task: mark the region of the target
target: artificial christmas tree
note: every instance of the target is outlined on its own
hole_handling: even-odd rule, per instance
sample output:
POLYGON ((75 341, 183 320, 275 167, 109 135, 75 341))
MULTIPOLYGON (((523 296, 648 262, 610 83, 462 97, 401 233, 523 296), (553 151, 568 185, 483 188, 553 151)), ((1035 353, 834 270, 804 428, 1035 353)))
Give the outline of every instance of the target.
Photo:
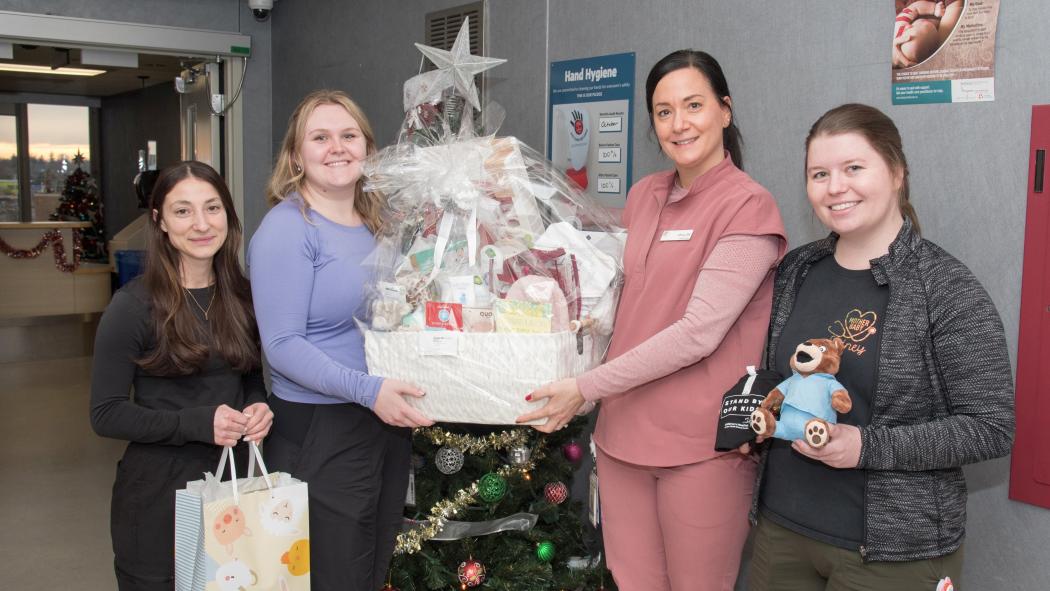
POLYGON ((407 509, 406 531, 399 537, 390 575, 393 586, 403 591, 458 588, 461 584, 458 569, 466 560, 483 564, 484 580, 478 588, 523 591, 597 589, 611 579, 599 558, 601 549, 599 533, 581 518, 582 505, 578 500, 561 498, 562 488, 545 484, 571 482, 575 466, 557 452, 562 444, 579 435, 586 422, 581 417, 565 428, 547 436, 526 427, 501 430, 475 425, 446 425, 417 430, 414 439, 414 455, 433 458, 445 446, 464 449, 463 468, 452 475, 443 474, 433 460, 414 462, 414 506, 407 509), (485 499, 486 481, 495 476, 502 480, 503 494, 496 500, 485 499), (547 498, 547 488, 557 489, 553 499, 547 498), (526 460, 518 450, 523 447, 530 449, 526 460))
POLYGON ((67 176, 59 205, 49 219, 60 221, 91 221, 91 227, 80 230, 81 255, 83 260, 92 261, 105 261, 107 257, 104 229, 103 207, 95 180, 82 168, 85 159, 79 150, 74 158, 75 170, 67 176))
POLYGON ((482 111, 473 76, 504 61, 469 54, 467 21, 450 51, 416 45, 438 68, 407 81, 404 94, 406 118, 398 143, 370 158, 364 168, 367 190, 384 193, 389 207, 386 233, 377 236, 377 248, 369 260, 374 272, 366 305, 359 315, 370 373, 413 381, 428 395, 409 402, 442 424, 416 431, 405 531, 399 536, 390 574, 391 585, 402 591, 466 588, 515 590, 598 589, 607 580, 597 531, 581 519, 582 503, 568 498, 568 485, 581 457, 584 417, 549 436, 525 426, 507 427, 519 416, 544 404, 526 401, 525 394, 553 379, 577 375, 600 362, 608 345, 622 274, 623 239, 611 217, 543 158, 513 137, 495 137, 501 110, 488 106, 482 111))

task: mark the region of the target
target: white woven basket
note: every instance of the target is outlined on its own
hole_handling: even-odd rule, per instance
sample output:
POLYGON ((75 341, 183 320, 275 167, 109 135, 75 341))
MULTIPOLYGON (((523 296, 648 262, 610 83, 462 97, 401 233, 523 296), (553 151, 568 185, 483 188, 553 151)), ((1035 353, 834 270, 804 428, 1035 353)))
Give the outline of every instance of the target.
POLYGON ((440 332, 440 337, 454 340, 436 354, 431 344, 436 333, 418 332, 384 332, 365 330, 366 363, 370 374, 409 381, 424 389, 427 395, 422 398, 408 398, 414 406, 435 421, 486 424, 513 424, 516 417, 542 406, 544 402, 525 402, 525 395, 548 382, 580 374, 591 367, 591 336, 584 337, 584 352, 578 354, 576 334, 569 332, 542 334, 440 332))

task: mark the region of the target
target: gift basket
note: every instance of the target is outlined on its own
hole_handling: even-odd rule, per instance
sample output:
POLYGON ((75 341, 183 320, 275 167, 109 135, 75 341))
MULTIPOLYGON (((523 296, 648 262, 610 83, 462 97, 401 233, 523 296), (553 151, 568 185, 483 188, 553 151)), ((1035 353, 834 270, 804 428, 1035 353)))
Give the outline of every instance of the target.
POLYGON ((475 56, 442 55, 449 61, 434 60, 440 68, 409 80, 405 92, 406 117, 398 143, 371 157, 365 166, 366 191, 378 191, 385 195, 388 210, 384 231, 377 235, 377 247, 368 260, 373 279, 366 291, 366 305, 358 315, 370 374, 410 381, 425 389, 426 397, 409 401, 435 421, 511 425, 515 418, 543 404, 525 401, 525 394, 549 382, 579 374, 601 362, 608 346, 622 278, 621 260, 625 235, 599 203, 582 193, 541 155, 513 137, 496 137, 498 107, 486 108, 486 116, 475 122, 477 99, 471 74, 468 85, 461 84, 458 68, 475 56))

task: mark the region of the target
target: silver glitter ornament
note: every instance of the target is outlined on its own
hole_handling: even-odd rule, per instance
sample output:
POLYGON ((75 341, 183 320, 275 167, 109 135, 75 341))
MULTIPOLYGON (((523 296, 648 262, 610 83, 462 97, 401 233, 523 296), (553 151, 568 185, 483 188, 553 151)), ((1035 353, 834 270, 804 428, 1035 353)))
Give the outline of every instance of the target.
POLYGON ((523 446, 517 446, 519 447, 514 447, 509 450, 509 460, 512 465, 522 465, 529 461, 531 454, 530 448, 523 446))
POLYGON ((436 466, 440 472, 446 475, 450 475, 456 473, 463 467, 464 461, 464 456, 461 451, 453 447, 443 446, 436 452, 435 461, 436 466))

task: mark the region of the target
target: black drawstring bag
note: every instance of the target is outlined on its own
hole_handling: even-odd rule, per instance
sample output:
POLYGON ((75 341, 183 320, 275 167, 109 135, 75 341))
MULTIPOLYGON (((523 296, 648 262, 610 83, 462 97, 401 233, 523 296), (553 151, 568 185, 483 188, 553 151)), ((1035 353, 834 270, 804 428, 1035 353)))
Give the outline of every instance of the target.
POLYGON ((748 371, 724 396, 719 414, 715 445, 715 451, 731 451, 748 442, 754 441, 757 435, 750 426, 750 415, 773 389, 784 380, 777 372, 765 369, 756 370, 749 366, 748 371))

